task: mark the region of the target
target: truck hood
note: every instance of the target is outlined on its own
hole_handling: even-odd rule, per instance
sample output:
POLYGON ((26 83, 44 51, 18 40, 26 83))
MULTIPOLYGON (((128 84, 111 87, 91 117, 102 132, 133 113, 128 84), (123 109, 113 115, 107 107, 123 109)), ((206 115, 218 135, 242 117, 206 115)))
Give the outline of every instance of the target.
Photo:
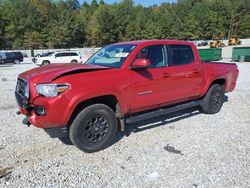
POLYGON ((86 72, 95 71, 99 70, 110 69, 109 67, 100 66, 96 65, 86 64, 51 64, 49 65, 40 67, 29 70, 19 75, 20 78, 27 80, 31 80, 31 79, 35 82, 44 83, 52 81, 64 75, 86 72))

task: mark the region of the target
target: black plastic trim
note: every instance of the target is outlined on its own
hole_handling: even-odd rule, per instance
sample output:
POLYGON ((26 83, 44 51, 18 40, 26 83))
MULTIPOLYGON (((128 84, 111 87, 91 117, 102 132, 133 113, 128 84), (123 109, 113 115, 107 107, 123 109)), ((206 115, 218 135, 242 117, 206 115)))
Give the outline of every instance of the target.
POLYGON ((58 138, 67 137, 68 135, 68 131, 67 127, 57 127, 59 128, 55 127, 57 128, 47 128, 43 130, 52 138, 58 138))
POLYGON ((129 123, 134 123, 139 121, 149 119, 163 115, 170 113, 171 113, 193 107, 198 106, 202 103, 202 100, 198 100, 200 101, 194 101, 182 104, 180 104, 175 106, 163 108, 148 112, 142 114, 134 115, 130 116, 126 118, 126 123, 131 124, 129 123))

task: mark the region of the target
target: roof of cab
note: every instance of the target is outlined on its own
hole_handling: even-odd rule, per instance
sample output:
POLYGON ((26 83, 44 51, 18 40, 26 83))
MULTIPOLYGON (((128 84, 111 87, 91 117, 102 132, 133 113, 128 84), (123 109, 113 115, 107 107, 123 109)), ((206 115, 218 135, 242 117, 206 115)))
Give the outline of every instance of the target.
POLYGON ((126 44, 139 45, 143 45, 158 44, 185 44, 192 45, 192 43, 191 42, 176 40, 168 40, 164 39, 162 40, 158 39, 155 39, 151 40, 140 40, 134 41, 120 42, 115 44, 126 44))

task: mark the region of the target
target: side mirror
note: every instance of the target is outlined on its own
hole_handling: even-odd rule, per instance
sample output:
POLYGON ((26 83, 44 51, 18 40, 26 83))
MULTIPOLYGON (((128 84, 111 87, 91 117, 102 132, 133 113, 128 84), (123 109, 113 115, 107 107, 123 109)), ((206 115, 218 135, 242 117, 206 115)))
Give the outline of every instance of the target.
POLYGON ((149 59, 136 59, 132 64, 132 69, 136 69, 145 68, 149 67, 151 64, 149 59))

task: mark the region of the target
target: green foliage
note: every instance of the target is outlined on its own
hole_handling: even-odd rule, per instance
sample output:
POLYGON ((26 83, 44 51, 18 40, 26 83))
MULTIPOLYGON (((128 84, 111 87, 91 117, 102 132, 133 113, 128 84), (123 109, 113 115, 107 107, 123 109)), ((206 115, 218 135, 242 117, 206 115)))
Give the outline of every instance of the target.
POLYGON ((242 37, 249 37, 250 35, 250 15, 248 15, 243 18, 242 19, 240 25, 239 33, 240 33, 242 37))
POLYGON ((3 44, 4 36, 4 23, 2 13, 2 9, 0 6, 0 48, 3 44))
POLYGON ((81 6, 78 0, 0 0, 0 48, 5 49, 20 49, 24 48, 28 49, 41 48, 64 48, 90 46, 100 46, 121 41, 151 39, 175 39, 190 40, 220 38, 226 38, 235 35, 242 37, 250 37, 250 0, 178 0, 176 4, 164 3, 159 6, 144 7, 140 5, 135 5, 132 0, 123 0, 113 4, 106 4, 104 0, 94 0, 90 3, 84 2, 81 6))

